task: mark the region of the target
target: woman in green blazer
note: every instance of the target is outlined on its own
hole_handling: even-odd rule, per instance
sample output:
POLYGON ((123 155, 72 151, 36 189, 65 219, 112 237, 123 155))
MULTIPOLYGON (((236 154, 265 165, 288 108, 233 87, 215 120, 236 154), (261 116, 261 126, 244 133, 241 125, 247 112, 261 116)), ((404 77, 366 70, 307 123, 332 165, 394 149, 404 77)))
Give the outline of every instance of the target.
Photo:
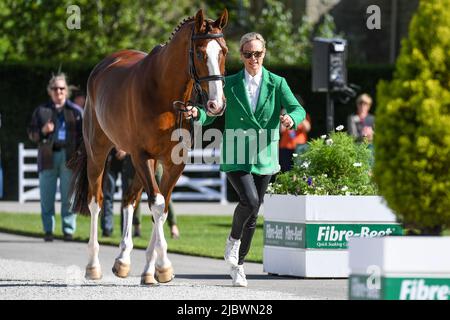
MULTIPOLYGON (((255 230, 258 213, 271 177, 280 170, 278 155, 279 129, 280 124, 288 128, 296 127, 305 117, 305 111, 294 96, 285 79, 270 72, 262 66, 266 50, 264 37, 257 33, 247 33, 240 40, 240 55, 244 65, 244 69, 236 74, 227 77, 224 92, 227 99, 227 108, 225 112, 225 128, 223 136, 221 152, 221 171, 227 172, 227 177, 239 196, 239 203, 234 212, 231 232, 227 240, 224 258, 231 267, 230 273, 234 286, 248 286, 243 267, 244 259, 249 251, 252 238, 255 230), (288 110, 286 114, 280 115, 282 107, 288 110)), ((191 116, 203 125, 211 124, 215 119, 206 115, 205 111, 193 107, 187 116, 191 116)))

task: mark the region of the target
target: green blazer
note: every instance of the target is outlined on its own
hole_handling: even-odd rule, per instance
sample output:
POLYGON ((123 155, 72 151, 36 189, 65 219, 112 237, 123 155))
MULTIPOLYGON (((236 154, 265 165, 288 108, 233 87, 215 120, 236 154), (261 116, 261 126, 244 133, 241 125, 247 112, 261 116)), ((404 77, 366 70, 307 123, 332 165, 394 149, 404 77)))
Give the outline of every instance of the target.
MULTIPOLYGON (((225 172, 232 171, 243 171, 263 175, 276 174, 280 169, 278 154, 278 145, 280 137, 279 128, 281 107, 285 108, 288 114, 294 122, 294 129, 304 120, 306 113, 293 94, 284 78, 271 73, 263 67, 260 92, 255 112, 253 113, 245 87, 245 76, 244 69, 233 75, 226 77, 224 92, 227 102, 227 107, 225 113, 225 125, 221 148, 221 159, 220 170, 225 172)), ((199 115, 197 120, 203 125, 207 125, 213 122, 216 117, 209 117, 203 109, 199 109, 199 115)))

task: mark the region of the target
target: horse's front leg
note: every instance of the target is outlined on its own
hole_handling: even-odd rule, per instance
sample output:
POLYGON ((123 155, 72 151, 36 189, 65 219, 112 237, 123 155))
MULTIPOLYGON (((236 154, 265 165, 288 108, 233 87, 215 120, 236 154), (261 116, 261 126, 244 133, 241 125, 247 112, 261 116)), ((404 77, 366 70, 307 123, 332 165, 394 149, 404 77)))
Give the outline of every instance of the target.
POLYGON ((157 284, 158 282, 167 282, 173 279, 173 275, 172 266, 170 261, 167 256, 167 243, 165 240, 162 228, 163 222, 165 221, 164 212, 165 203, 164 198, 160 192, 155 177, 156 161, 152 159, 150 160, 145 159, 145 155, 132 156, 133 162, 135 166, 136 172, 140 179, 149 198, 148 202, 150 210, 153 216, 154 224, 150 241, 146 251, 147 262, 141 277, 141 284, 150 285, 157 284), (158 264, 158 268, 156 268, 156 259, 159 254, 161 260, 165 262, 162 264, 158 264), (162 268, 167 271, 160 277, 162 268))
POLYGON ((115 275, 122 278, 126 278, 129 273, 131 265, 131 252, 133 248, 132 231, 132 224, 134 212, 139 203, 142 190, 142 184, 139 178, 136 175, 128 189, 123 190, 122 208, 123 208, 123 221, 122 240, 120 244, 120 250, 119 254, 116 258, 112 270, 115 275))
POLYGON ((157 206, 157 200, 152 208, 155 221, 154 229, 156 234, 155 239, 155 250, 157 251, 156 262, 156 275, 159 282, 167 282, 173 279, 173 268, 167 256, 167 244, 164 235, 163 225, 167 218, 169 204, 170 202, 171 193, 185 166, 184 164, 176 165, 170 162, 169 164, 163 164, 164 171, 161 179, 160 188, 163 197, 157 206))

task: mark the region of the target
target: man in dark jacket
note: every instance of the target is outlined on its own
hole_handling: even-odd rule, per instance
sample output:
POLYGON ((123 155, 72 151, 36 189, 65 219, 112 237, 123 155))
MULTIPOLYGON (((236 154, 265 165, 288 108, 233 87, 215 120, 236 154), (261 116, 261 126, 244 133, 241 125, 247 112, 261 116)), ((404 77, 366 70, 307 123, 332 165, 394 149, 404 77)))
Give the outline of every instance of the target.
POLYGON ((68 99, 68 85, 64 74, 58 74, 50 79, 47 90, 51 99, 48 103, 38 106, 34 111, 28 131, 29 138, 38 144, 38 164, 41 208, 43 226, 45 233, 45 241, 52 241, 55 227, 55 199, 58 177, 60 180, 62 227, 65 240, 71 240, 76 228, 76 215, 70 211, 70 206, 68 196, 69 187, 72 173, 66 164, 82 141, 82 115, 77 106, 68 99))

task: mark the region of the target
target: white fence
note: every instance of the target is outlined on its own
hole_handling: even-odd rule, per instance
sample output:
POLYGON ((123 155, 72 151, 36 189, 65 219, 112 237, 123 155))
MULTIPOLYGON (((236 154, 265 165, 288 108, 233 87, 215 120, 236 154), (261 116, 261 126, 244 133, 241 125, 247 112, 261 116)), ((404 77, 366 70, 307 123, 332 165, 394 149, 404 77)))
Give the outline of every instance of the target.
MULTIPOLYGON (((171 198, 174 200, 199 201, 220 201, 221 204, 227 204, 227 186, 225 173, 219 171, 219 164, 187 164, 182 175, 179 179, 173 192, 171 198), (214 175, 211 178, 199 177, 190 176, 190 174, 208 173, 214 175), (189 191, 176 191, 180 188, 189 189, 189 191)), ((19 143, 18 152, 19 170, 19 202, 23 203, 27 201, 40 199, 39 188, 39 181, 37 171, 37 149, 25 149, 23 143, 19 143)), ((210 150, 195 149, 189 152, 189 157, 197 159, 209 159, 219 156, 210 150)), ((117 182, 117 190, 114 196, 114 200, 120 200, 122 195, 120 176, 117 182)), ((60 200, 59 185, 59 178, 58 183, 56 199, 60 200)), ((145 191, 141 198, 148 199, 145 191)))

